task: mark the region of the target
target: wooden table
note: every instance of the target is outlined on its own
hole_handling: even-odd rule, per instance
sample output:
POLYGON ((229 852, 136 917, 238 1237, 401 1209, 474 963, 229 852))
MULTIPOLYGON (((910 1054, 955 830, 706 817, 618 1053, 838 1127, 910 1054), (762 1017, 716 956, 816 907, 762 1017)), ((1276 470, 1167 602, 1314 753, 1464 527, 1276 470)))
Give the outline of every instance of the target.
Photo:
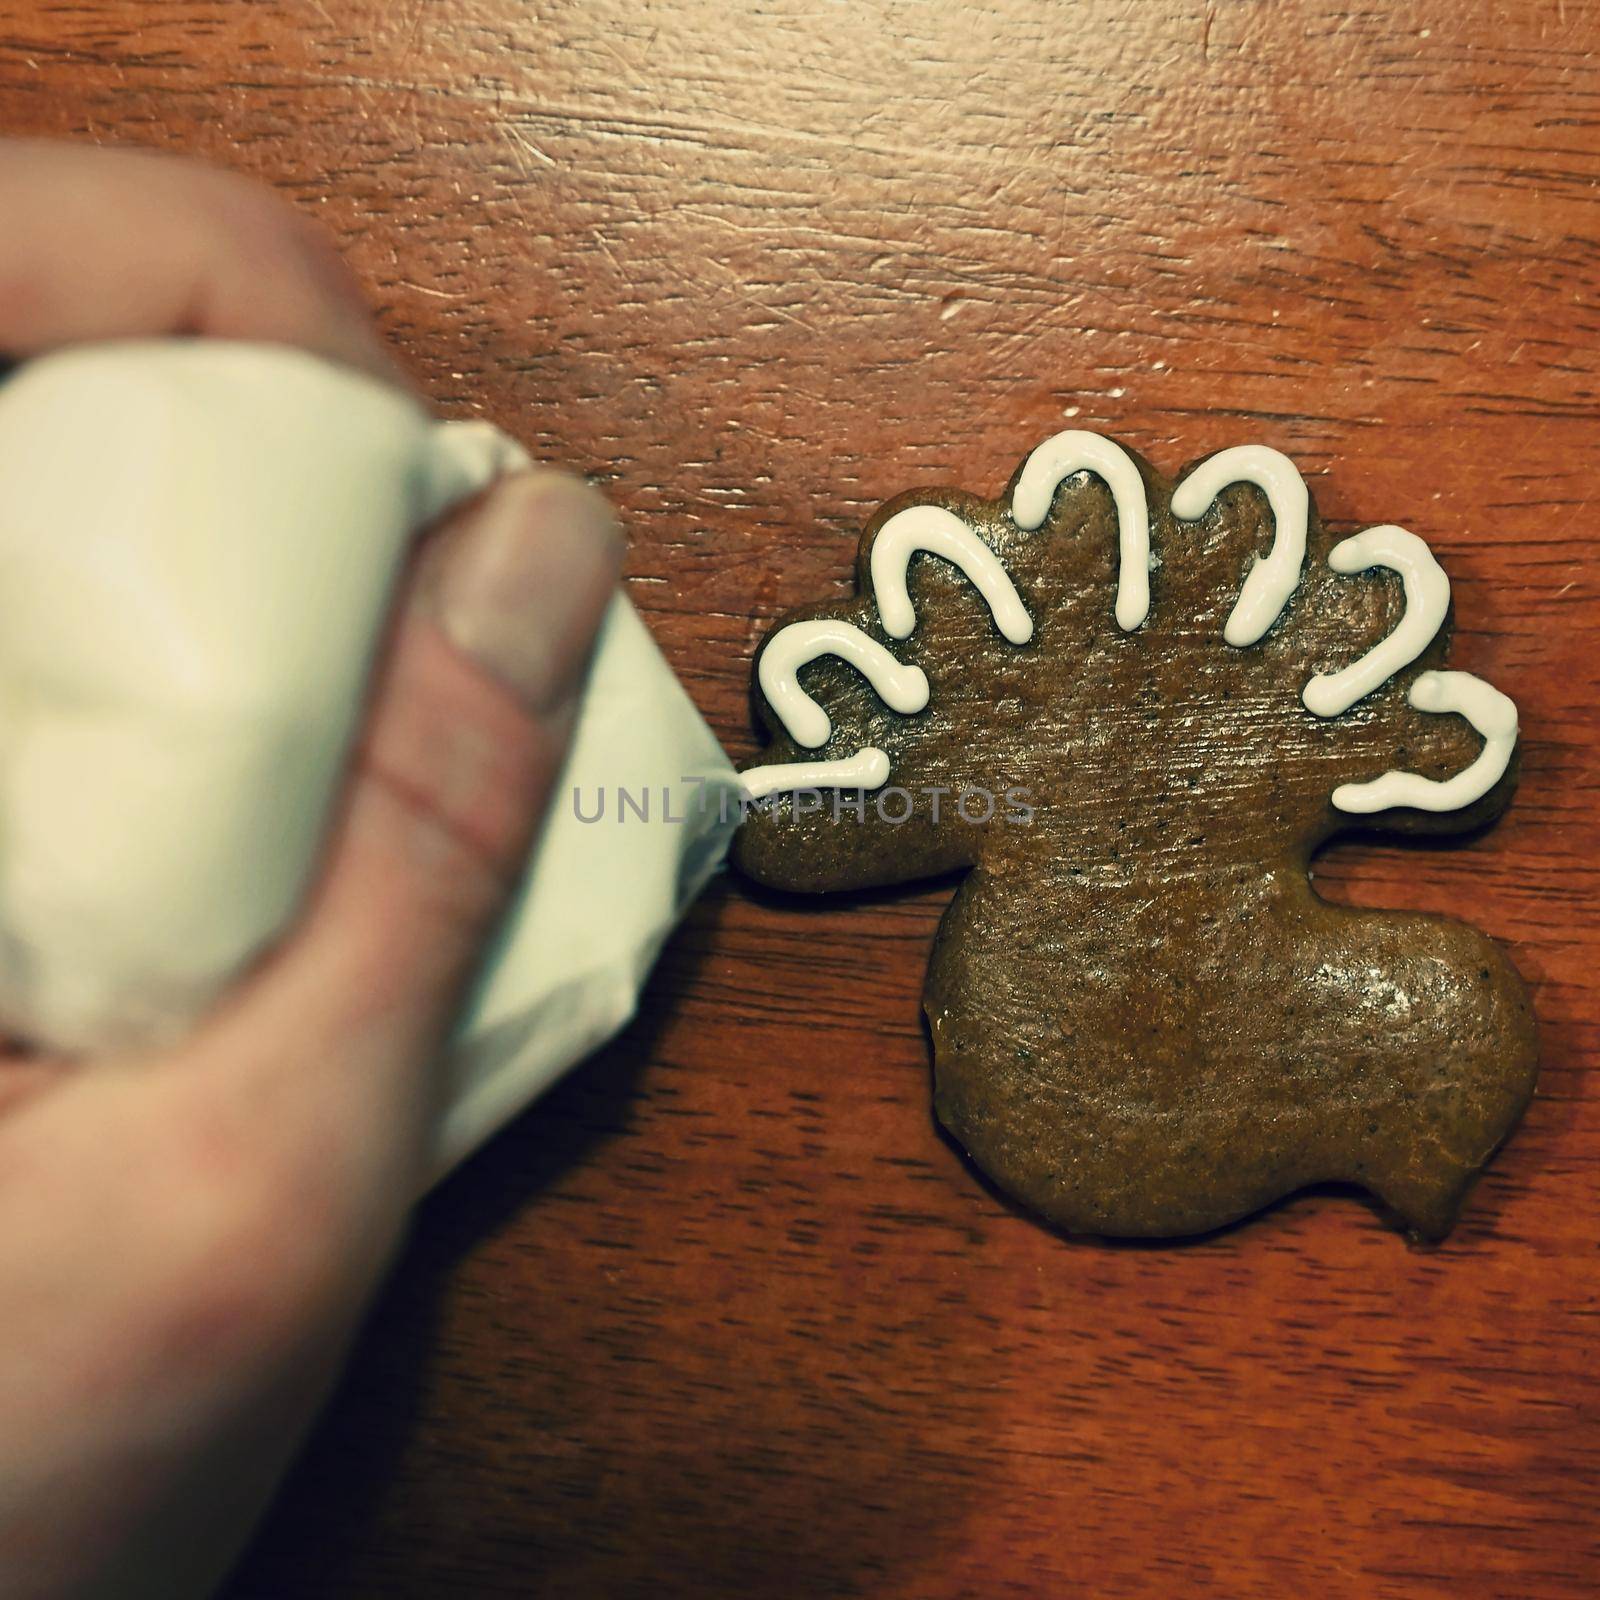
POLYGON ((993 493, 1025 449, 1069 420, 1119 434, 1168 468, 1223 444, 1263 439, 1296 456, 1330 519, 1401 522, 1431 538, 1452 572, 1462 626, 1456 659, 1514 692, 1527 728, 1523 791, 1501 828, 1455 849, 1341 848, 1320 873, 1332 896, 1466 913, 1507 942, 1534 987, 1546 1045, 1541 1095, 1445 1248, 1414 1249, 1349 1193, 1306 1194, 1233 1231, 1178 1247, 1055 1238, 988 1191, 934 1126, 917 992, 945 889, 797 905, 725 881, 705 898, 663 963, 638 1024, 432 1198, 331 1412, 231 1591, 234 1600, 439 1596, 1576 1596, 1600 1589, 1600 1285, 1594 1100, 1600 503, 1600 6, 1586 0, 993 2, 649 0, 124 0, 71 7, 21 3, 0 19, 0 118, 7 129, 193 150, 269 179, 336 232, 426 386, 448 413, 483 412, 608 485, 631 527, 630 592, 730 751, 753 748, 747 684, 751 645, 775 611, 843 589, 861 516, 895 490, 952 481, 993 493))

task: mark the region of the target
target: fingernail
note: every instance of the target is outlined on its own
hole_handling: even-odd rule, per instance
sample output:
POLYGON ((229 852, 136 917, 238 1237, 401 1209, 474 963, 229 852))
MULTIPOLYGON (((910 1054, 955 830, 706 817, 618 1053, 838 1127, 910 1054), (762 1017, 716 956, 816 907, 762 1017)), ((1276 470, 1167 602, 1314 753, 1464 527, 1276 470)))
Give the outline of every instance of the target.
POLYGON ((417 576, 417 599, 454 645, 536 711, 553 711, 572 699, 581 687, 595 631, 618 582, 623 547, 614 513, 603 497, 576 478, 546 469, 503 478, 485 498, 446 525, 417 576))

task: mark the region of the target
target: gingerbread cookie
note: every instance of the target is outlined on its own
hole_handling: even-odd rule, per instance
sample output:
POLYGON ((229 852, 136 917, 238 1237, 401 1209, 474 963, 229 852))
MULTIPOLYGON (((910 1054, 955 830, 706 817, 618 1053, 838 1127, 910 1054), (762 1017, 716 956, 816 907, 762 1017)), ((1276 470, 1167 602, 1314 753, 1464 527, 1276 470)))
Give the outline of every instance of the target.
POLYGON ((1311 887, 1309 858, 1328 837, 1358 824, 1417 832, 1474 829, 1503 810, 1515 780, 1515 706, 1483 680, 1447 669, 1450 584, 1421 538, 1387 524, 1343 538, 1323 528, 1294 464, 1262 445, 1223 450, 1170 482, 1137 455, 1100 436, 1072 430, 1036 448, 997 501, 952 490, 898 497, 876 513, 860 541, 857 596, 786 617, 766 638, 756 661, 759 710, 771 741, 744 785, 762 801, 736 839, 736 862, 760 883, 802 892, 853 889, 966 870, 935 943, 925 990, 939 1119, 995 1183, 1064 1229, 1111 1235, 1182 1235, 1220 1226, 1312 1182, 1342 1180, 1371 1191, 1421 1236, 1447 1233, 1473 1179, 1519 1118, 1534 1088, 1537 1037, 1523 982, 1492 940, 1457 920, 1331 905, 1311 887))

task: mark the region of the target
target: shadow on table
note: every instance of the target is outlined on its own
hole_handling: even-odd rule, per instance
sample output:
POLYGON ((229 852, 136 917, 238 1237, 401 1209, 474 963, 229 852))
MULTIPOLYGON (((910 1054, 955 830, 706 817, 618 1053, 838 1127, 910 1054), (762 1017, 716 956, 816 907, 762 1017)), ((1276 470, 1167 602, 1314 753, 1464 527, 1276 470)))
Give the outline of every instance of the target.
MULTIPOLYGON (((550 1284, 547 1311, 532 1315, 528 1275, 508 1277, 502 1298, 473 1284, 473 1349, 447 1348, 446 1298, 467 1256, 517 1244, 515 1219, 548 1193, 581 1206, 560 1213, 579 1252, 614 1225, 628 1231, 651 1203, 654 1134, 620 1157, 603 1153, 647 1115, 656 1133, 686 1110, 661 1051, 680 996, 711 981, 698 975, 729 899, 724 888, 704 898, 667 950, 632 1026, 459 1169, 420 1207, 411 1241, 356 1345, 345 1378, 228 1589, 227 1600, 340 1600, 424 1596, 871 1593, 935 1556, 995 1465, 982 1452, 930 1468, 931 1415, 981 1441, 991 1397, 959 1386, 936 1404, 907 1380, 884 1307, 906 1219, 867 1219, 844 1261, 816 1243, 833 1222, 837 1194, 826 1171, 802 1181, 748 1157, 763 1125, 730 1123, 698 1106, 690 1139, 741 1140, 739 1159, 724 1164, 711 1147, 698 1194, 662 1193, 637 1256, 594 1253, 586 1284, 550 1284), (592 1216, 570 1184, 582 1166, 604 1164, 621 1186, 592 1216), (471 1412, 441 1427, 429 1393, 440 1375, 471 1412), (693 1238, 674 1230, 691 1217, 693 1238)), ((906 1311, 905 1338, 930 1339, 953 1311, 947 1287, 938 1302, 906 1311)))
POLYGON ((341 1382, 224 1595, 225 1600, 307 1600, 316 1595, 354 1595, 340 1574, 369 1542, 420 1416, 429 1362, 436 1353, 440 1296, 461 1261, 546 1190, 628 1126, 635 1092, 678 995, 689 986, 703 953, 703 940, 694 936, 716 910, 704 900, 669 945, 641 1001, 639 1015, 617 1039, 583 1064, 449 1176, 419 1206, 406 1248, 365 1320, 341 1382))

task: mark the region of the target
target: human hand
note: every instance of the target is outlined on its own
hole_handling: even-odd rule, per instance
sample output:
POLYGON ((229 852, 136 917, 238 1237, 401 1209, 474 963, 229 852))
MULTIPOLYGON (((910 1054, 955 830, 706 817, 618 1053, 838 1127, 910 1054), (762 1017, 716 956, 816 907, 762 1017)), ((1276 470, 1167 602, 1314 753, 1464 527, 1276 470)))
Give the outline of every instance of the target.
MULTIPOLYGON (((438 1050, 521 867, 568 739, 593 635, 616 582, 621 548, 603 499, 574 479, 539 471, 504 480, 423 543, 400 604, 320 879, 295 929, 181 1046, 155 1056, 63 1061, 13 1049, 0 1055, 0 1591, 10 1597, 204 1594, 225 1573, 336 1375, 355 1322, 400 1239, 439 1103, 438 1050)), ((403 385, 343 264, 314 227, 248 182, 168 158, 43 144, 0 144, 0 358, 19 359, 77 341, 172 334, 289 343, 403 385)))

